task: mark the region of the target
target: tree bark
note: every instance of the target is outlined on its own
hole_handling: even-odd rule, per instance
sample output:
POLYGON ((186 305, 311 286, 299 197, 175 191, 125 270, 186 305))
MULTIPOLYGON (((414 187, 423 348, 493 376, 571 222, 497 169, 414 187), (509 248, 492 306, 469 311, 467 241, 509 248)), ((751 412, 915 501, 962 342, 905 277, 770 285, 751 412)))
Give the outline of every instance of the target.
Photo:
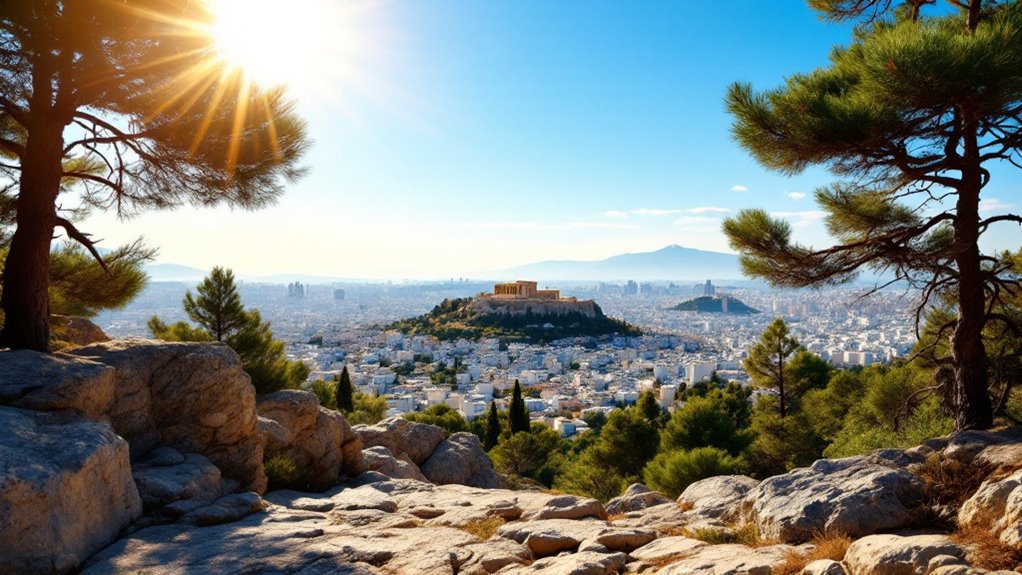
POLYGON ((56 221, 56 201, 62 174, 62 125, 54 118, 37 113, 38 122, 29 129, 19 186, 16 221, 17 227, 11 242, 3 273, 3 290, 0 304, 5 316, 3 329, 0 333, 0 345, 16 349, 29 349, 46 352, 49 346, 49 308, 48 295, 50 246, 56 221))
POLYGON ((992 408, 988 390, 987 356, 982 335, 985 324, 985 303, 984 284, 978 243, 979 231, 979 199, 982 183, 976 133, 970 124, 966 124, 963 155, 962 184, 958 191, 955 226, 955 260, 959 274, 957 323, 951 338, 951 347, 955 368, 952 396, 955 412, 955 427, 957 431, 988 428, 993 425, 992 408))

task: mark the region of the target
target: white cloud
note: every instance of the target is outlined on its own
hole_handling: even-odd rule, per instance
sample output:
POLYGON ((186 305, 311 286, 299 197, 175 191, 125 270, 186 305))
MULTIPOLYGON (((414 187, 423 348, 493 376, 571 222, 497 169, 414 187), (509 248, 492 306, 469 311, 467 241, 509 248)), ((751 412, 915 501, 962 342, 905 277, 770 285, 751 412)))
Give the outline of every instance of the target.
POLYGON ((750 189, 749 188, 743 185, 734 185, 731 189, 732 192, 737 192, 739 193, 746 192, 750 189))
POLYGON ((716 213, 728 213, 732 210, 728 208, 716 207, 699 207, 686 210, 688 212, 693 214, 716 213))
POLYGON ((800 200, 806 197, 806 194, 802 192, 792 191, 794 192, 788 192, 787 195, 790 198, 794 200, 800 200))
POLYGON ((686 227, 711 227, 715 228, 719 226, 720 220, 716 218, 703 216, 684 216, 673 221, 675 225, 686 227))
POLYGON ((651 216, 663 216, 675 214, 680 212, 680 210, 674 209, 658 209, 640 208, 638 209, 631 210, 631 213, 636 215, 651 216))
POLYGON ((626 212, 617 210, 611 210, 604 212, 603 216, 610 218, 625 218, 629 215, 626 212))
POLYGON ((987 198, 980 201, 979 211, 984 213, 1005 211, 1015 207, 1015 205, 1006 203, 997 198, 987 198))

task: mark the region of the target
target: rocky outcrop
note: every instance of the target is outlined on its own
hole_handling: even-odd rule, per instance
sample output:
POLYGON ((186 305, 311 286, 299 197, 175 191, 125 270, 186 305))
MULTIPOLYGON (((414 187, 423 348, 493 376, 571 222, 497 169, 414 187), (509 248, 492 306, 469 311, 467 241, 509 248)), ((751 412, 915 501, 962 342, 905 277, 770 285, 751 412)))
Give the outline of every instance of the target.
POLYGON ((611 515, 622 514, 641 510, 646 508, 671 502, 671 499, 660 493, 649 490, 646 486, 640 483, 636 483, 629 486, 621 496, 612 499, 607 503, 606 508, 607 513, 611 515))
POLYGON ((237 483, 222 479, 220 470, 204 457, 196 454, 182 454, 170 447, 161 447, 149 453, 132 466, 132 476, 147 514, 180 500, 194 500, 210 502, 236 489, 237 483))
POLYGON ((424 482, 429 481, 415 464, 404 453, 402 458, 395 458, 387 448, 382 446, 375 446, 362 450, 363 464, 366 470, 374 471, 395 479, 412 479, 424 482))
POLYGON ((473 433, 462 432, 452 434, 449 438, 441 442, 421 467, 422 474, 435 484, 459 484, 483 488, 499 488, 504 486, 504 481, 494 469, 492 461, 483 450, 479 438, 473 433))
POLYGON ((892 534, 867 536, 853 542, 847 551, 844 559, 849 575, 899 575, 913 573, 928 573, 931 559, 940 556, 949 556, 961 559, 965 554, 964 550, 943 535, 915 535, 903 536, 892 534))
POLYGON ((238 481, 243 489, 263 492, 266 486, 262 442, 254 409, 255 391, 236 354, 227 347, 219 344, 172 343, 144 340, 123 340, 102 343, 71 350, 69 354, 113 367, 115 394, 103 417, 109 421, 115 431, 129 442, 132 458, 138 458, 159 446, 169 446, 181 451, 203 455, 221 470, 224 476, 238 481))
POLYGON ((421 466, 447 437, 447 432, 441 428, 431 425, 409 421, 400 417, 390 417, 370 426, 366 425, 358 425, 353 428, 361 436, 364 447, 382 446, 387 448, 394 456, 400 458, 404 453, 416 466, 421 466))
POLYGON ((855 537, 906 526, 912 518, 911 510, 922 501, 922 482, 902 467, 895 466, 891 461, 875 455, 833 460, 819 460, 809 467, 766 479, 748 493, 743 503, 743 519, 755 523, 762 537, 792 543, 808 541, 815 533, 840 532, 855 537))
POLYGON ((112 339, 96 324, 85 317, 59 315, 50 315, 52 333, 54 339, 75 346, 79 346, 108 341, 112 339))
POLYGON ((0 573, 61 573, 69 571, 114 539, 119 532, 142 514, 142 505, 132 480, 127 443, 106 425, 87 420, 71 412, 40 412, 0 406, 0 506, 0 573))
POLYGON ((677 503, 691 512, 690 514, 701 518, 730 523, 737 521, 741 513, 743 502, 750 492, 760 484, 758 480, 742 475, 725 475, 712 477, 697 481, 689 485, 678 498, 677 503))
MULTIPOLYGON (((959 526, 988 530, 1005 544, 1022 550, 1022 468, 1007 477, 986 481, 980 487, 963 505, 958 514, 958 522, 959 526)), ((1018 460, 1015 465, 1022 465, 1022 460, 1018 460)))
POLYGON ((8 405, 41 411, 74 410, 90 419, 99 420, 108 416, 115 398, 115 370, 107 365, 64 354, 45 354, 33 351, 21 350, 3 352, 3 359, 0 363, 0 405, 8 405))
POLYGON ((342 477, 359 475, 363 470, 361 437, 354 432, 340 413, 321 407, 316 396, 310 392, 294 390, 283 390, 260 397, 257 404, 264 447, 264 457, 268 460, 276 456, 282 456, 294 462, 302 474, 304 483, 313 489, 325 489, 337 484, 342 477))

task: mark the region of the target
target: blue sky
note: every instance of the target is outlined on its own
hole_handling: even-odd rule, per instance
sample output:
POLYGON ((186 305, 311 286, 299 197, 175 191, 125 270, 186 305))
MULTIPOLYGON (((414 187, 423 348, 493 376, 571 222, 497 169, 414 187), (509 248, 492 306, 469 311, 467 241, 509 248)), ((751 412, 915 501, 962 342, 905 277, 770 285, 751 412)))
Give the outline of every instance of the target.
MULTIPOLYGON (((760 207, 790 218, 800 240, 819 246, 828 242, 811 191, 832 179, 819 169, 789 179, 762 169, 732 141, 722 99, 730 81, 751 82, 758 90, 776 87, 785 76, 825 65, 831 46, 848 42, 850 26, 822 22, 802 1, 643 1, 465 0, 332 2, 335 10, 326 21, 328 53, 316 57, 293 91, 317 141, 306 161, 312 172, 275 206, 259 212, 184 209, 148 214, 124 223, 98 216, 86 225, 109 246, 144 235, 161 250, 159 260, 201 267, 224 265, 246 274, 302 273, 385 279, 485 276, 487 271, 547 259, 598 259, 620 253, 649 251, 673 244, 728 252, 719 221, 743 207, 760 207)), ((1019 175, 1010 173, 990 184, 984 196, 1012 206, 1022 202, 1019 175)), ((999 247, 1016 247, 1018 230, 1006 229, 993 241, 999 247)))

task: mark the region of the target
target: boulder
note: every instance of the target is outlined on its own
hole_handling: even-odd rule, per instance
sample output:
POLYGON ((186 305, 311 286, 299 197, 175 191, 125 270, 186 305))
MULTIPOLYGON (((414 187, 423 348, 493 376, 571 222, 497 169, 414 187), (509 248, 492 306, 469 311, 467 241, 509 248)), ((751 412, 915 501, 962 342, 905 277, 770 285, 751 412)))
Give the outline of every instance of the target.
POLYGON ((657 505, 671 502, 671 499, 660 493, 649 490, 646 486, 640 483, 636 483, 629 486, 625 493, 618 497, 612 499, 607 503, 606 508, 607 513, 611 515, 616 515, 640 510, 657 505))
POLYGON ((926 573, 930 562, 935 557, 945 555, 961 558, 965 555, 965 551, 944 535, 915 535, 903 536, 891 534, 866 536, 853 542, 845 554, 844 561, 850 575, 897 575, 922 574, 926 573))
POLYGON ((841 563, 830 559, 821 559, 810 562, 801 570, 801 575, 846 575, 846 571, 841 563))
POLYGON ((746 521, 754 522, 762 537, 790 543, 799 543, 809 540, 816 533, 831 531, 844 533, 853 538, 905 526, 912 520, 911 510, 922 498, 922 482, 903 468, 888 467, 867 456, 833 460, 818 460, 811 466, 766 479, 749 492, 743 503, 743 516, 746 521))
POLYGON ((76 567, 91 555, 114 540, 121 530, 142 514, 142 505, 131 476, 128 444, 106 425, 88 420, 71 412, 40 412, 0 406, 0 505, 0 573, 65 573, 76 567))
POLYGON ((364 447, 382 446, 387 448, 396 457, 406 454, 415 465, 420 466, 432 455, 437 446, 447 438, 447 432, 442 428, 424 423, 412 422, 400 417, 392 417, 383 420, 371 426, 363 425, 354 426, 355 431, 361 436, 364 447))
POLYGON ((538 498, 532 498, 533 505, 529 505, 525 500, 521 501, 524 510, 522 518, 526 520, 596 518, 606 520, 608 515, 603 505, 598 500, 570 495, 563 495, 551 497, 545 495, 538 498))
POLYGON ((132 474, 146 513, 150 512, 178 500, 189 499, 211 502, 232 490, 235 485, 221 479, 221 471, 203 456, 194 454, 182 454, 169 447, 155 449, 132 466, 132 474))
POLYGON ((472 433, 462 432, 453 434, 439 444, 430 456, 421 466, 421 473, 434 484, 459 484, 482 488, 500 488, 504 486, 504 481, 494 469, 492 461, 483 450, 478 436, 472 433))
POLYGON ((623 572, 628 557, 622 553, 603 553, 588 551, 580 551, 580 552, 542 559, 538 560, 527 566, 518 566, 510 567, 500 571, 500 575, 609 575, 623 572))
POLYGON ((987 480, 962 506, 958 514, 958 524, 962 527, 973 527, 989 531, 1007 545, 1022 549, 1022 469, 1004 478, 997 480, 987 480))
POLYGON ((974 430, 954 434, 947 439, 947 445, 944 451, 945 457, 958 460, 963 463, 984 466, 996 471, 1008 473, 1022 467, 1022 427, 1017 426, 999 430, 974 430))
POLYGON ((704 542, 684 536, 669 536, 653 540, 649 543, 634 550, 628 554, 633 558, 639 560, 653 562, 666 562, 672 558, 678 558, 691 552, 696 549, 708 545, 704 542))
POLYGON ((395 458, 387 448, 381 445, 362 450, 362 458, 365 469, 378 472, 393 478, 404 479, 412 479, 425 482, 430 481, 422 473, 420 469, 405 454, 403 459, 395 458))
POLYGON ((59 315, 50 315, 52 338, 74 346, 79 346, 108 341, 112 339, 96 324, 85 317, 59 315))
POLYGON ((115 370, 101 363, 63 354, 47 354, 26 350, 4 351, 0 365, 0 404, 42 411, 69 409, 80 413, 89 419, 98 420, 103 418, 109 411, 114 400, 115 384, 115 370))
POLYGON ((355 476, 363 471, 361 456, 361 439, 351 428, 341 413, 320 407, 317 397, 310 392, 295 390, 283 390, 260 397, 257 403, 259 416, 276 424, 261 423, 260 428, 264 437, 265 459, 282 456, 294 461, 303 475, 303 479, 312 489, 323 489, 335 485, 345 476, 355 476), (353 442, 357 445, 357 457, 346 460, 344 446, 353 442))
POLYGON ((242 488, 261 493, 266 487, 261 436, 258 429, 255 405, 255 391, 236 354, 225 345, 204 343, 169 343, 147 340, 123 340, 100 343, 71 350, 71 354, 113 367, 116 390, 113 402, 106 414, 115 431, 129 442, 132 458, 136 459, 159 446, 170 446, 181 451, 203 455, 221 470, 224 476, 238 481, 242 488))
POLYGON ((661 575, 770 575, 773 569, 784 563, 795 548, 785 545, 779 545, 755 548, 734 544, 721 544, 698 547, 667 565, 656 574, 661 575))
POLYGON ((741 514, 742 503, 748 493, 760 484, 758 480, 742 475, 725 475, 703 479, 690 484, 676 500, 683 509, 688 508, 692 515, 697 515, 703 518, 714 519, 727 523, 735 522, 741 514))

